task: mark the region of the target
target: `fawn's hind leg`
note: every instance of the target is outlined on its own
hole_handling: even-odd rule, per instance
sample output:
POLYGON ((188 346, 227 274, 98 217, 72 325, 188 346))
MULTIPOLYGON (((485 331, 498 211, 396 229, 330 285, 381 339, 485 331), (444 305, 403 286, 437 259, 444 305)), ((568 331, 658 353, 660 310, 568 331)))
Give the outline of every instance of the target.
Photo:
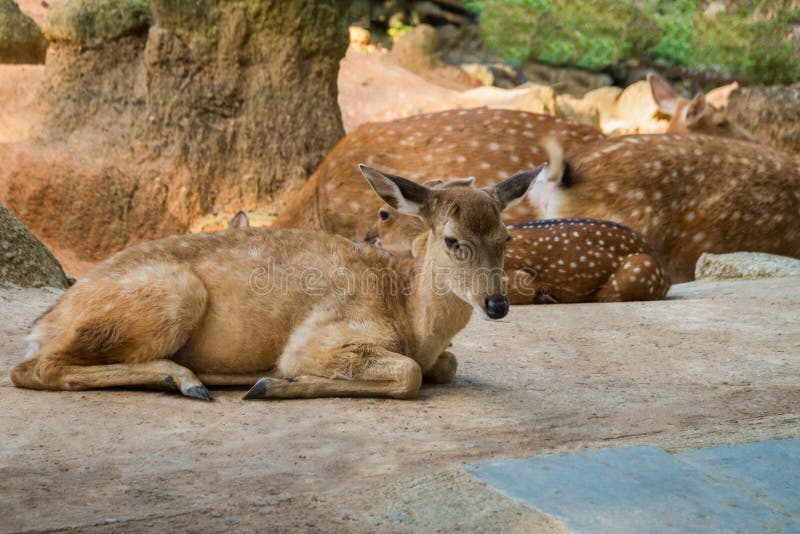
POLYGON ((36 389, 75 390, 121 386, 175 387, 188 396, 204 399, 211 399, 205 387, 190 370, 166 359, 185 345, 205 313, 207 295, 204 284, 189 270, 173 264, 157 264, 136 267, 116 277, 107 277, 73 286, 51 312, 42 317, 43 329, 49 337, 31 359, 20 364, 12 370, 11 378, 18 386, 36 389))
POLYGON ((595 300, 599 302, 609 302, 655 300, 662 299, 666 294, 670 286, 663 269, 658 261, 652 255, 645 253, 629 254, 622 260, 621 264, 604 285, 595 294, 595 300))
POLYGON ((66 365, 57 358, 40 357, 21 363, 12 370, 11 377, 14 383, 22 387, 50 390, 82 390, 115 387, 124 387, 143 386, 164 389, 178 388, 183 395, 203 400, 212 400, 208 390, 189 369, 168 360, 155 360, 141 363, 96 365, 66 365))
POLYGON ((452 382, 457 372, 458 364, 455 355, 448 351, 443 351, 437 358, 433 366, 423 373, 423 377, 424 381, 435 384, 446 384, 452 382))

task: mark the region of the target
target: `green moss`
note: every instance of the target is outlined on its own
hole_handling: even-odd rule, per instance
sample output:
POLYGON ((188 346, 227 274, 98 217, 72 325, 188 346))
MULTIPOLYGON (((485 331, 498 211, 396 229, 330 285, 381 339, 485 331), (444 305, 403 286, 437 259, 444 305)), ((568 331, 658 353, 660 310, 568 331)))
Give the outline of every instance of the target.
POLYGON ((42 33, 34 21, 20 10, 15 0, 0 0, 0 63, 43 63, 47 46, 47 42, 42 33))
POLYGON ((52 41, 61 41, 89 47, 99 46, 103 43, 123 36, 142 32, 148 29, 150 21, 148 0, 63 0, 52 5, 48 11, 44 27, 45 35, 52 41))
POLYGON ((246 34, 266 31, 273 34, 299 37, 298 47, 306 53, 319 53, 348 41, 340 39, 347 34, 347 23, 345 15, 350 5, 349 0, 322 1, 284 0, 196 0, 190 3, 183 0, 150 0, 156 22, 181 36, 196 57, 201 57, 212 52, 221 40, 236 38, 229 32, 240 32, 239 38, 244 39, 246 34), (243 22, 241 27, 236 26, 235 20, 243 22))

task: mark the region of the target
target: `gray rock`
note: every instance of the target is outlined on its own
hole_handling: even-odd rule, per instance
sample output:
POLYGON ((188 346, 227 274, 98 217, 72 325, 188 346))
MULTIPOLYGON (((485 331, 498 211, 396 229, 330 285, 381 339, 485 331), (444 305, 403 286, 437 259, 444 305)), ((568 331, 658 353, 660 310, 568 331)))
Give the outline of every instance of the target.
POLYGON ((66 288, 69 284, 67 278, 58 261, 36 237, 4 207, 0 206, 0 285, 14 284, 23 287, 45 287, 66 288))
POLYGON ((745 279, 795 277, 800 276, 800 259, 763 253, 742 252, 725 254, 713 254, 703 253, 696 264, 695 279, 745 279))

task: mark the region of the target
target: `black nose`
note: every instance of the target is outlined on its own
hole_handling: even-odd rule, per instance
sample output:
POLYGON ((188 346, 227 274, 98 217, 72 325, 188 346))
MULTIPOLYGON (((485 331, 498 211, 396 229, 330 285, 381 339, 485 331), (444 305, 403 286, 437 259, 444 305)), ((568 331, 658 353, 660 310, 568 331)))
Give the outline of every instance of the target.
POLYGON ((501 295, 497 295, 493 296, 485 297, 486 314, 492 319, 499 319, 504 317, 507 315, 509 308, 509 304, 507 298, 501 295))

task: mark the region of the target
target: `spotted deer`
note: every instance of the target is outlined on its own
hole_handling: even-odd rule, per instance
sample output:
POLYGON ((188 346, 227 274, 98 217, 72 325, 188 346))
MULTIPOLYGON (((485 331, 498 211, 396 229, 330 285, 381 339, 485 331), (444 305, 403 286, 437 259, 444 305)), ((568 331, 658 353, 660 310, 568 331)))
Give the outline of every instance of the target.
MULTIPOLYGON (((361 161, 418 182, 434 179, 449 179, 474 177, 477 186, 484 188, 518 172, 529 170, 546 161, 546 155, 539 145, 542 137, 551 136, 567 150, 602 138, 603 134, 594 128, 551 116, 511 110, 479 108, 431 113, 388 122, 364 124, 341 140, 330 152, 314 173, 278 216, 272 227, 320 229, 360 240, 371 226, 376 210, 381 206, 380 199, 364 193, 357 165, 361 161)), ((507 222, 522 222, 532 219, 527 203, 521 203, 505 211, 502 219, 507 222)))
MULTIPOLYGON (((504 269, 508 284, 507 293, 510 304, 572 303, 579 302, 609 302, 663 299, 671 285, 662 267, 659 255, 652 245, 639 233, 612 222, 583 219, 558 219, 535 221, 507 226, 511 240, 506 248, 504 269)), ((364 240, 400 256, 416 256, 427 237, 424 226, 418 219, 405 215, 385 205, 379 209, 377 221, 364 240)), ((451 187, 456 184, 444 184, 451 187)))
POLYGON ((210 400, 206 385, 252 385, 245 399, 344 396, 415 397, 423 379, 437 383, 449 382, 456 372, 457 360, 446 348, 476 310, 484 318, 501 319, 508 311, 501 270, 508 233, 499 212, 524 196, 536 173, 523 173, 481 190, 466 187, 436 190, 364 166, 360 169, 377 195, 399 212, 419 218, 428 230, 428 240, 414 261, 399 260, 375 247, 316 231, 240 228, 168 238, 128 248, 91 269, 36 324, 30 337, 34 351, 31 358, 12 368, 11 377, 16 386, 38 389, 75 390, 121 386, 171 387, 190 397, 210 400))
POLYGON ((549 174, 538 179, 529 193, 536 219, 567 218, 588 218, 613 221, 631 228, 645 235, 662 255, 670 278, 674 283, 693 279, 695 263, 703 252, 718 253, 741 251, 765 252, 800 258, 800 172, 797 159, 792 155, 750 142, 705 135, 652 134, 614 137, 577 147, 565 154, 565 163, 549 174))
POLYGON ((672 88, 666 80, 659 75, 650 73, 647 77, 653 98, 661 114, 669 117, 666 133, 691 133, 711 135, 754 141, 755 139, 744 130, 731 121, 725 112, 718 109, 708 102, 705 95, 701 92, 696 94, 691 100, 680 97, 672 88))

